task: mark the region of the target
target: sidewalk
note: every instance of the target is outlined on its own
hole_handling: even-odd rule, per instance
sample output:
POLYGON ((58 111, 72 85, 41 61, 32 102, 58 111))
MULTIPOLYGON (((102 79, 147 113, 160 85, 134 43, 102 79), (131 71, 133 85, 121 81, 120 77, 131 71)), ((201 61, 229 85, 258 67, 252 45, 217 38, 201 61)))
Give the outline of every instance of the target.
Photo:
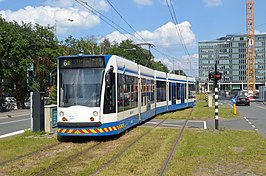
POLYGON ((30 115, 30 109, 14 109, 16 110, 12 110, 5 112, 0 112, 0 119, 9 118, 15 117, 24 116, 30 115))

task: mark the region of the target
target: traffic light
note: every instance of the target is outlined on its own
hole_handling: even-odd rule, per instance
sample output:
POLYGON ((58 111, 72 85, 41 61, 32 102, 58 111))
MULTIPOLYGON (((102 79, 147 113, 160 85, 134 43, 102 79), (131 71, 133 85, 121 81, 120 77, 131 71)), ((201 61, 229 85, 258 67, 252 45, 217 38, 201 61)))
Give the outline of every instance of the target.
POLYGON ((209 75, 209 80, 220 80, 222 77, 222 73, 218 72, 210 72, 209 75))
POLYGON ((209 73, 209 80, 214 80, 215 76, 214 77, 214 72, 210 72, 212 73, 209 73))
POLYGON ((216 72, 214 76, 214 77, 216 80, 220 80, 222 77, 222 73, 218 72, 216 72))

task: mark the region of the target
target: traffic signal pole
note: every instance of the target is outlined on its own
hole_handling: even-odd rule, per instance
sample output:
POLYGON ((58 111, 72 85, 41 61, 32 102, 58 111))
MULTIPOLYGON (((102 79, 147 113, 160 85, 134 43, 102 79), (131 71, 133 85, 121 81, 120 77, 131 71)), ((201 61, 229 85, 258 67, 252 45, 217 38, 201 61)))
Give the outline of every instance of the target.
POLYGON ((218 72, 217 69, 217 63, 215 63, 215 70, 214 72, 210 72, 209 75, 209 80, 213 80, 214 84, 215 98, 215 129, 218 129, 219 124, 218 109, 218 83, 217 85, 218 79, 219 81, 222 77, 222 73, 218 72))
MULTIPOLYGON (((218 89, 217 80, 215 76, 214 81, 215 95, 215 129, 218 129, 219 123, 218 108, 218 89)), ((215 62, 215 75, 217 72, 217 65, 215 62)))

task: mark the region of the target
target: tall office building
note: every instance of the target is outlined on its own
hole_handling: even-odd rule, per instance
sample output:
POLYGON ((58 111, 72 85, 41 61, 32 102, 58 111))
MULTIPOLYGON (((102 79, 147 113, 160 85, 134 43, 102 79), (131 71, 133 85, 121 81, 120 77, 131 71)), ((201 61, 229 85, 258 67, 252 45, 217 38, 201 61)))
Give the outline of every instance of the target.
MULTIPOLYGON (((212 85, 212 81, 209 81, 208 77, 209 73, 214 71, 214 66, 216 62, 217 66, 217 70, 223 74, 221 79, 218 84, 221 91, 239 91, 247 89, 247 73, 246 50, 246 35, 228 35, 213 41, 209 41, 199 42, 198 48, 199 58, 199 83, 202 91, 204 89, 210 91, 212 85)), ((266 86, 266 34, 260 34, 255 36, 256 58, 256 90, 260 86, 266 86)))

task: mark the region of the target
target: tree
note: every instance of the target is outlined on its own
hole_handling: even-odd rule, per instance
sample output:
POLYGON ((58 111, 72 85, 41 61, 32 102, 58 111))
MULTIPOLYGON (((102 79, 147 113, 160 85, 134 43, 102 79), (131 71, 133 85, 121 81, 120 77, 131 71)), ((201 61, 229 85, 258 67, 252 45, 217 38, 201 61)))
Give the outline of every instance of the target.
POLYGON ((24 108, 24 100, 25 96, 28 96, 29 91, 33 89, 33 87, 38 90, 45 91, 47 86, 47 76, 50 71, 54 66, 55 62, 55 58, 58 50, 58 46, 51 28, 38 25, 33 26, 30 22, 29 24, 23 23, 20 25, 16 22, 6 22, 4 19, 0 18, 1 27, 0 32, 0 76, 3 79, 8 80, 8 83, 13 90, 10 93, 16 97, 17 101, 17 108, 24 108), (33 66, 34 65, 34 83, 31 88, 27 88, 28 74, 28 69, 33 66))
POLYGON ((7 22, 2 19, 1 21, 0 36, 2 48, 0 52, 0 58, 1 66, 0 70, 2 78, 8 80, 9 84, 14 87, 12 94, 14 94, 17 100, 17 104, 18 108, 22 107, 24 104, 25 80, 27 74, 26 71, 29 66, 30 68, 31 60, 29 53, 28 54, 29 48, 29 41, 25 37, 25 31, 30 30, 30 25, 24 24, 21 26, 15 22, 7 22))
POLYGON ((29 36, 28 40, 30 40, 34 48, 31 52, 31 56, 34 66, 35 77, 34 78, 34 82, 36 86, 32 88, 34 88, 39 91, 46 91, 46 90, 48 86, 48 76, 51 70, 55 67, 56 59, 61 53, 59 49, 58 43, 55 39, 55 36, 53 32, 53 27, 46 26, 43 26, 36 24, 31 32, 32 36, 29 36))

